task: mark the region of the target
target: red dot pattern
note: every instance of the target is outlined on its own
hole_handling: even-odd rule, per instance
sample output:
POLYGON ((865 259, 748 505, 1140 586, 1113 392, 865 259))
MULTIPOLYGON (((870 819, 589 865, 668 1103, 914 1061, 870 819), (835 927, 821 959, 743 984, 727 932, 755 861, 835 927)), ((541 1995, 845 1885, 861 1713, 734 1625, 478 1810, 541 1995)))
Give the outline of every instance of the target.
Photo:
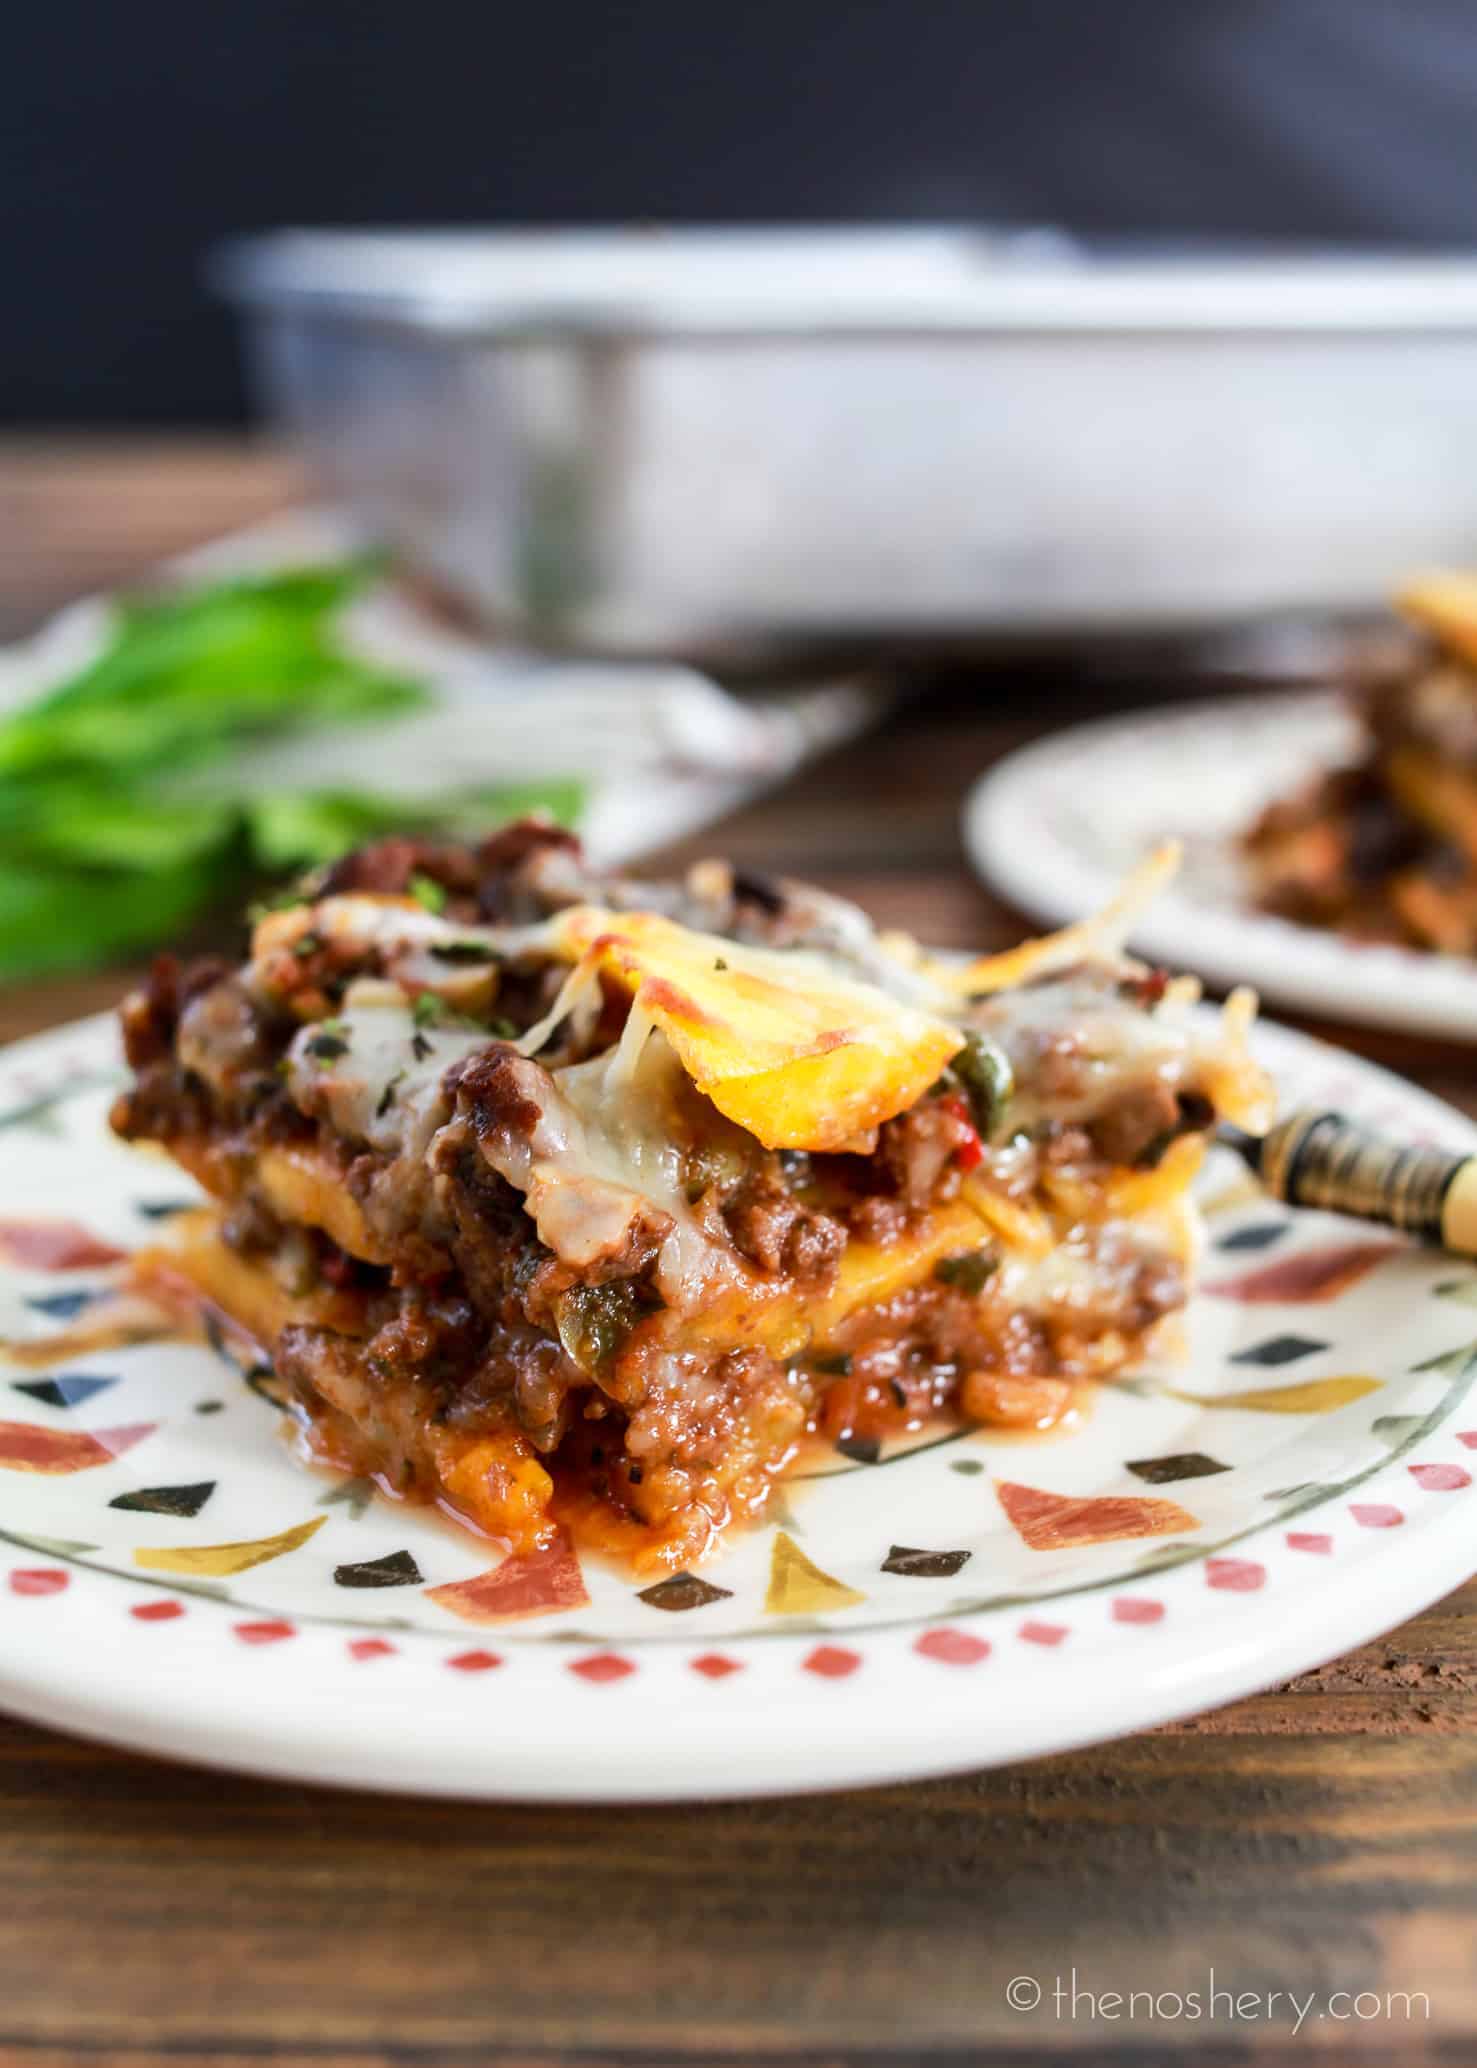
MULTIPOLYGON (((915 1637, 911 1649, 920 1657, 948 1667, 974 1667, 991 1656, 991 1641, 967 1629, 939 1625, 915 1637)), ((1225 1592, 1254 1594, 1268 1585, 1268 1567, 1253 1558, 1211 1554, 1202 1567, 1206 1586, 1225 1592)), ((593 1687, 617 1683, 640 1671, 640 1662, 614 1650, 600 1650, 567 1662, 567 1670, 593 1687)), ((1419 1459, 1404 1468, 1422 1493, 1445 1494, 1471 1489, 1475 1472, 1456 1462, 1419 1459)), ((827 1681, 848 1679, 866 1663, 863 1653, 843 1644, 824 1642, 816 1645, 799 1661, 802 1670, 827 1681)), ((66 1592, 72 1574, 62 1567, 11 1568, 5 1581, 12 1596, 40 1599, 66 1592)), ((1110 1598, 1107 1615, 1114 1624, 1144 1629, 1164 1622, 1168 1611, 1163 1599, 1124 1593, 1110 1598)), ((297 1627, 288 1619, 265 1617, 231 1624, 234 1636, 247 1647, 269 1647, 297 1636, 297 1627)), ((1406 1511, 1390 1501, 1357 1501, 1346 1504, 1349 1516, 1361 1529, 1380 1530, 1404 1526, 1406 1511)), ((710 1650, 687 1659, 687 1669, 715 1684, 745 1670, 746 1660, 710 1650)), ((1043 1648, 1056 1648, 1071 1635, 1071 1626, 1030 1617, 1017 1626, 1016 1639, 1043 1648)), ((154 1598, 132 1604, 127 1613, 137 1622, 149 1624, 177 1621, 187 1614, 185 1604, 174 1598, 154 1598)), ((1330 1531, 1290 1530, 1283 1535, 1287 1550, 1306 1555, 1331 1556, 1337 1548, 1330 1531)), ((397 1656, 399 1647, 383 1638, 369 1636, 345 1641, 346 1656, 359 1664, 397 1656)), ((452 1654, 444 1663, 466 1674, 482 1674, 506 1663, 499 1654, 476 1648, 452 1654)), ((1464 1450, 1477 1450, 1477 1429, 1452 1432, 1464 1450)))
POLYGON ((70 1576, 65 1570, 55 1568, 13 1569, 9 1576, 9 1588, 14 1595, 25 1597, 40 1597, 56 1594, 66 1589, 70 1576))
POLYGON ((1263 1588, 1267 1577, 1266 1568, 1256 1561, 1229 1557, 1209 1557, 1206 1562, 1205 1574, 1207 1585, 1214 1589, 1235 1592, 1252 1592, 1263 1588))
POLYGON ((741 1662, 719 1653, 705 1653, 689 1661, 692 1670, 711 1680, 720 1680, 744 1669, 741 1662))
POLYGON ((637 1670, 631 1661, 619 1654, 607 1651, 590 1655, 582 1659, 571 1662, 569 1670, 589 1683, 597 1685, 612 1683, 623 1679, 637 1670))
POLYGON ((860 1654, 848 1648, 830 1645, 821 1645, 813 1649, 802 1662, 804 1670, 823 1678, 836 1679, 847 1677, 863 1664, 860 1654))
POLYGON ((295 1625, 283 1619, 265 1619, 239 1623, 233 1626, 234 1634, 244 1643, 254 1646, 268 1645, 293 1638, 296 1634, 295 1625))
POLYGON ((917 1639, 913 1649, 922 1656, 946 1665, 967 1666, 978 1664, 988 1656, 991 1648, 989 1642, 966 1632, 946 1627, 927 1631, 917 1639))

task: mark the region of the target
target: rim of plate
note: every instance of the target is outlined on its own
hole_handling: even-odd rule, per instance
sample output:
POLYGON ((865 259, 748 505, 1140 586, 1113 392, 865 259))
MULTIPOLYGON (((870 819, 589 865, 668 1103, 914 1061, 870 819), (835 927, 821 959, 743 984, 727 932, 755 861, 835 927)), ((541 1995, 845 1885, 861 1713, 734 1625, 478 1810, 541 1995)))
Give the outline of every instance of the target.
MULTIPOLYGON (((1066 924, 1102 907, 1120 886, 1129 867, 1158 840, 1194 822, 1194 798, 1166 819, 1147 804, 1136 821, 1132 802, 1117 818, 1118 845, 1112 848, 1076 803, 1116 785, 1122 767, 1121 796, 1142 796, 1154 787, 1131 781, 1149 757, 1175 769, 1204 768, 1208 795, 1214 772, 1257 750, 1267 755, 1269 779, 1259 802, 1290 786, 1286 767, 1274 775, 1272 747, 1288 726, 1326 730, 1331 749, 1347 719, 1346 700, 1335 690, 1260 693, 1111 716, 1056 732, 1007 754, 973 785, 963 807, 963 841, 976 870, 1012 903, 1052 924, 1066 924)), ((1158 898, 1133 926, 1130 942, 1144 957, 1195 972, 1220 989, 1249 983, 1266 999, 1317 1016, 1447 1038, 1477 1039, 1477 963, 1416 949, 1364 944, 1198 893, 1186 875, 1158 898)))
MULTIPOLYGON (((1027 1604, 850 1632, 844 1621, 750 1637, 526 1643, 516 1653, 498 1629, 407 1632, 392 1642, 345 1643, 343 1630, 302 1620, 289 1647, 256 1641, 269 1626, 240 1624, 241 1605, 202 1599, 145 1622, 129 1613, 141 1601, 135 1577, 64 1560, 48 1578, 1 1551, 0 1705, 23 1717, 121 1746, 258 1775, 457 1798, 623 1803, 747 1797, 917 1779, 1068 1750, 1221 1705, 1372 1639, 1441 1596, 1477 1567, 1473 1522, 1477 1389, 1468 1373, 1416 1438, 1417 1475, 1399 1449, 1359 1479, 1359 1492, 1394 1494, 1403 1528, 1374 1527, 1345 1500, 1351 1481, 1297 1515, 1320 1532, 1286 1532, 1287 1513, 1236 1537, 1236 1557, 1207 1556, 1075 1590, 1068 1628, 1038 1622, 1027 1604)), ((1464 1140, 1477 1141, 1477 1127, 1426 1093, 1308 1037, 1272 1026, 1264 1038, 1289 1056, 1323 1056, 1464 1140)), ((98 1069, 113 1043, 107 1019, 82 1022, 0 1052, 0 1089, 15 1064, 98 1069)))

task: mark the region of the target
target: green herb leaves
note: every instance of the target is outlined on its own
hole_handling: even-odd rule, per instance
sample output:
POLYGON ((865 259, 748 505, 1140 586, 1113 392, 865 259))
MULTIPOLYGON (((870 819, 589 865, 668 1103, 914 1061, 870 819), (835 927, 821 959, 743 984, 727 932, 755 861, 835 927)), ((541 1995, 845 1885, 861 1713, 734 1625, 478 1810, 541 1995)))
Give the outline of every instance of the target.
MULTIPOLYGON (((0 720, 0 980, 102 962, 162 940, 257 873, 314 867, 389 831, 481 834, 500 819, 539 804, 568 824, 582 808, 578 783, 470 788, 449 799, 407 801, 353 790, 260 794, 232 766, 263 741, 410 714, 431 701, 425 686, 354 653, 337 637, 336 614, 375 571, 366 561, 202 585, 115 605, 110 633, 96 658, 51 691, 0 720)), ((416 893, 434 911, 441 887, 424 878, 416 893)))

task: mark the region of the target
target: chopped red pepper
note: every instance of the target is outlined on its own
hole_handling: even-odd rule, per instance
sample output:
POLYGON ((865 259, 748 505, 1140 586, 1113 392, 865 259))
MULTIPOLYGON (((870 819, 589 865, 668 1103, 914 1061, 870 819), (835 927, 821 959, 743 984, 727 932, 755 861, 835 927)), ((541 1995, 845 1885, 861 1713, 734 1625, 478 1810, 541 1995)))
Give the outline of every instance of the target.
POLYGON ((962 1135, 954 1152, 959 1167, 965 1171, 973 1170, 983 1159, 984 1151, 981 1138, 971 1119, 966 1101, 961 1096, 951 1096, 943 1101, 945 1108, 959 1124, 962 1135))

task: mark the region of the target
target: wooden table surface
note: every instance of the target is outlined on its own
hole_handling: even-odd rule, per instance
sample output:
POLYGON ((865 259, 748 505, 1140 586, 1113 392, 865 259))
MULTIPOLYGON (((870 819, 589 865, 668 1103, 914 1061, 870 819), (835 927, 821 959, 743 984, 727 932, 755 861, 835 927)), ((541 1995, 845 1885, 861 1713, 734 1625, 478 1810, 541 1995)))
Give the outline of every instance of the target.
MULTIPOLYGON (((1477 2060, 1477 1586, 1469 1585, 1379 1643, 1230 1709, 1094 1750, 940 1782, 766 1803, 617 1811, 471 1806, 378 1798, 208 1775, 102 1749, 0 1718, 0 2063, 26 2068, 304 2062, 332 2068, 388 2063, 944 2062, 1230 2060, 1477 2060), (1080 1993, 1134 1990, 1160 1999, 1098 2016, 1080 1993), (1356 2009, 1335 1991, 1411 1992, 1411 2005, 1356 2009), (1041 1984, 1043 2006, 1015 2012, 1005 1992, 1015 1976, 1041 1984), (1172 1996, 1218 1990, 1215 2017, 1176 2013, 1172 1996)), ((1020 925, 973 884, 958 849, 957 808, 964 785, 992 756, 1041 728, 1046 694, 963 697, 958 680, 713 832, 710 844, 764 865, 803 872, 940 942, 998 944, 1020 925)), ((290 498, 297 478, 281 460, 222 441, 0 446, 0 626, 17 633, 71 594, 290 498)), ((1391 1037, 1343 1037, 1477 1113, 1477 1057, 1391 1037)), ((14 990, 0 998, 0 1039, 109 1003, 117 975, 14 990)), ((1057 719, 1083 703, 1081 684, 1053 684, 1057 719)))

